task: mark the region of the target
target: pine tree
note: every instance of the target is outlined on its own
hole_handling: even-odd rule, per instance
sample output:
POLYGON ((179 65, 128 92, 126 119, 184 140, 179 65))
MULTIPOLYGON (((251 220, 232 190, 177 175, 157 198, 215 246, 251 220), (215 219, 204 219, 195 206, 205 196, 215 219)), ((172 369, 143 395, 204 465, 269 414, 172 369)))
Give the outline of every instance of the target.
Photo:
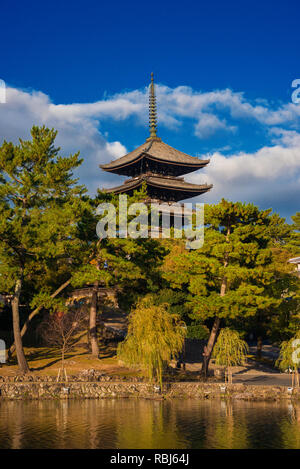
POLYGON ((300 254, 300 212, 298 212, 293 216, 291 217, 293 224, 291 225, 292 229, 292 230, 288 244, 288 247, 293 255, 295 256, 299 256, 300 254))
MULTIPOLYGON (((87 284, 92 285, 92 296, 90 308, 90 338, 93 357, 98 357, 99 353, 97 334, 96 318, 100 311, 97 310, 97 294, 98 286, 104 286, 117 287, 119 292, 119 301, 125 310, 129 310, 133 303, 153 289, 160 276, 159 268, 166 251, 159 240, 148 238, 111 238, 97 239, 95 230, 96 224, 100 217, 96 215, 95 209, 100 203, 109 202, 116 208, 116 230, 119 231, 119 201, 118 196, 108 194, 98 191, 97 197, 91 202, 94 208, 92 222, 88 228, 86 224, 85 237, 91 240, 88 248, 89 258, 72 276, 71 282, 73 286, 80 287, 87 284)), ((128 206, 146 198, 145 187, 141 191, 136 191, 133 196, 128 197, 128 206)))
POLYGON ((23 374, 29 371, 23 348, 20 327, 20 298, 24 298, 31 306, 37 310, 46 305, 54 309, 59 306, 60 301, 50 294, 49 272, 54 285, 58 277, 63 277, 66 283, 65 273, 71 269, 72 260, 82 251, 82 244, 78 236, 78 221, 86 209, 83 198, 85 189, 77 184, 77 180, 73 178, 73 170, 82 164, 78 154, 65 157, 59 155, 60 148, 55 148, 54 143, 57 132, 43 127, 33 127, 31 131, 32 140, 26 141, 20 140, 19 145, 4 142, 0 149, 0 208, 1 212, 0 227, 0 290, 13 293, 12 308, 14 340, 19 368, 23 374))
POLYGON ((164 274, 174 288, 186 288, 188 292, 187 306, 192 310, 194 317, 203 320, 213 320, 210 336, 204 352, 203 374, 207 374, 210 359, 222 320, 255 316, 259 311, 263 311, 267 308, 278 306, 283 299, 274 297, 269 287, 273 283, 272 272, 268 269, 272 263, 272 245, 276 242, 287 236, 289 230, 282 219, 276 215, 271 215, 271 210, 261 211, 251 204, 229 202, 223 199, 218 205, 205 205, 205 231, 204 244, 201 249, 188 252, 182 252, 169 261, 164 274))

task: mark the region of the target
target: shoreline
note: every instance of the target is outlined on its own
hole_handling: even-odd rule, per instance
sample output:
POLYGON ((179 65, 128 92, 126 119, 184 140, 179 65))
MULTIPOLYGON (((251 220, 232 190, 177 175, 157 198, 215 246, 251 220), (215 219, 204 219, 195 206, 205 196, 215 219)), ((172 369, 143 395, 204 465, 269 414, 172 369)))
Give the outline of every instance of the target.
POLYGON ((103 382, 95 381, 75 381, 53 382, 41 381, 37 382, 27 381, 20 382, 0 382, 0 401, 11 400, 90 399, 128 398, 167 399, 225 399, 232 399, 252 401, 272 401, 291 400, 300 401, 300 388, 294 388, 283 386, 259 385, 249 385, 241 383, 226 384, 221 382, 217 383, 194 382, 164 382, 162 388, 152 383, 147 382, 113 381, 107 381, 103 382))

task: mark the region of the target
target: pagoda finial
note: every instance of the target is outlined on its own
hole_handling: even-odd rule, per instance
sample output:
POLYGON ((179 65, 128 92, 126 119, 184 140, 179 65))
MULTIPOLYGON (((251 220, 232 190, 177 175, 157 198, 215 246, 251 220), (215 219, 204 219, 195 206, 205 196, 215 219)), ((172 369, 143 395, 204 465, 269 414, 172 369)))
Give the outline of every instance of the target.
POLYGON ((151 74, 150 92, 149 95, 149 120, 150 136, 147 140, 159 139, 158 138, 156 133, 157 125, 156 101, 154 83, 153 71, 151 74))

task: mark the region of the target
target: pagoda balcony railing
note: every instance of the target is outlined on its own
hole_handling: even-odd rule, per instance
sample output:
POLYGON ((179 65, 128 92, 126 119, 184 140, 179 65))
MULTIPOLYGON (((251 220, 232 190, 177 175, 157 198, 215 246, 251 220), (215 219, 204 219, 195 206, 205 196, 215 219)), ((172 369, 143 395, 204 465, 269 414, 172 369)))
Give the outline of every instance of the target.
POLYGON ((125 184, 126 184, 139 179, 142 177, 140 176, 147 177, 154 177, 167 179, 172 180, 180 180, 184 181, 184 177, 178 177, 169 175, 165 175, 160 173, 156 173, 148 171, 148 172, 141 173, 140 175, 136 176, 126 180, 124 183, 125 184))

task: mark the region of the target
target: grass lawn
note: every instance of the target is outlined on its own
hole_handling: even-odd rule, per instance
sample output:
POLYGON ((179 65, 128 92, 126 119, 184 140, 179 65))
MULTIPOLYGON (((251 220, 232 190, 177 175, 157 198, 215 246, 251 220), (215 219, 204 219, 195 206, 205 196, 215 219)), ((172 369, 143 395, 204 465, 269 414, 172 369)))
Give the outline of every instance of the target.
MULTIPOLYGON (((88 369, 93 369, 101 371, 110 375, 133 376, 137 376, 141 374, 135 370, 132 370, 119 365, 116 353, 116 345, 100 346, 100 359, 93 358, 87 350, 86 344, 78 344, 74 347, 72 351, 67 354, 65 360, 65 365, 68 375, 77 374, 82 371, 88 369)), ((48 347, 24 347, 25 354, 32 374, 41 375, 57 375, 61 362, 61 355, 59 349, 48 347)), ((15 353, 10 362, 10 363, 0 366, 0 376, 9 376, 18 374, 18 367, 15 353)))

